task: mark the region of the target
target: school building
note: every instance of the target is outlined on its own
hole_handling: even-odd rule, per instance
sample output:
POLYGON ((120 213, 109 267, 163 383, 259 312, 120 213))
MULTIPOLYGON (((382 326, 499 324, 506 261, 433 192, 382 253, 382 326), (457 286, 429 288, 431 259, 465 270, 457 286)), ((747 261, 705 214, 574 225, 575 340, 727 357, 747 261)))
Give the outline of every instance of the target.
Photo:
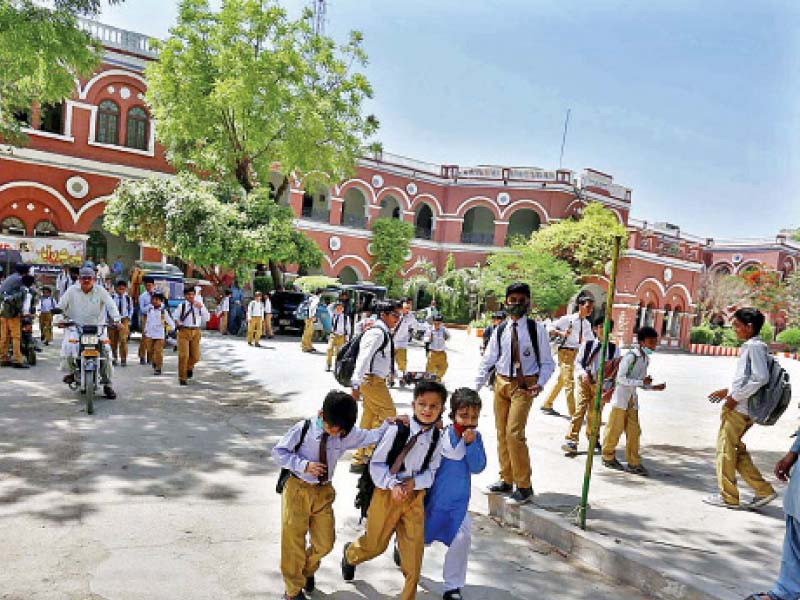
MULTIPOLYGON (((296 180, 279 201, 292 207, 298 227, 317 243, 326 256, 321 271, 347 283, 371 279, 371 222, 385 216, 413 223, 415 231, 404 272, 411 275, 423 259, 441 269, 451 253, 458 267, 478 264, 517 235, 523 236, 564 219, 579 218, 584 205, 600 201, 630 230, 629 243, 619 269, 618 290, 614 300, 615 334, 627 344, 640 326, 648 324, 662 332, 665 346, 687 347, 700 276, 707 269, 735 273, 759 262, 785 275, 797 268, 800 246, 781 235, 771 240, 715 240, 686 235, 675 226, 637 221, 629 217, 633 192, 601 171, 489 165, 470 166, 428 163, 384 152, 361 159, 354 177, 323 190, 308 191, 296 180)), ((128 267, 135 260, 161 260, 159 251, 112 235, 103 228, 103 206, 121 179, 172 175, 144 100, 147 85, 142 73, 148 62, 157 59, 146 36, 86 20, 81 23, 106 47, 103 64, 92 77, 78 83, 72 97, 52 106, 35 106, 18 114, 31 141, 23 148, 0 145, 0 245, 19 248, 27 260, 44 266, 104 257, 111 263, 120 256, 128 267)), ((599 276, 584 282, 600 303, 606 300, 607 279, 599 276)))

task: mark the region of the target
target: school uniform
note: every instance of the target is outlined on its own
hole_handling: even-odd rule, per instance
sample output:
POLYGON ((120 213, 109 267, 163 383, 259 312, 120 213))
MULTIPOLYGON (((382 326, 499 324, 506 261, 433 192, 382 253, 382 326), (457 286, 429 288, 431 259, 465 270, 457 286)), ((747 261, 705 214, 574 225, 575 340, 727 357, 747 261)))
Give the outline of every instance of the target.
POLYGON ((255 299, 249 303, 247 310, 247 344, 256 344, 260 340, 262 333, 264 310, 263 303, 255 299))
POLYGON ((520 488, 531 489, 531 475, 530 456, 525 434, 529 412, 534 398, 522 392, 524 387, 529 388, 537 384, 544 387, 554 371, 555 367, 550 351, 548 335, 544 327, 525 316, 516 321, 510 318, 506 321, 498 344, 499 327, 495 329, 482 359, 474 387, 477 391, 486 383, 491 367, 496 369, 494 389, 494 408, 496 423, 501 480, 508 484, 515 484, 520 488), (529 331, 528 320, 535 324, 541 365, 537 359, 529 331))
POLYGON ((263 331, 263 335, 270 339, 274 337, 272 326, 272 307, 270 298, 266 296, 263 302, 264 308, 263 331))
POLYGON ((320 299, 317 295, 311 295, 308 307, 308 315, 304 322, 304 328, 301 340, 301 349, 305 352, 310 352, 314 350, 313 341, 314 323, 320 299))
POLYGON ((165 326, 169 326, 171 329, 175 329, 175 322, 170 315, 167 307, 163 305, 158 308, 151 304, 147 308, 147 319, 144 333, 146 337, 146 351, 152 365, 156 370, 161 371, 163 364, 163 352, 166 334, 165 326))
MULTIPOLYGON (((391 333, 383 320, 379 318, 374 325, 365 331, 361 340, 351 383, 353 388, 359 390, 362 400, 362 413, 360 428, 370 429, 375 427, 387 418, 396 415, 396 409, 387 386, 387 379, 393 375, 394 355, 394 343, 391 333)), ((359 465, 365 462, 365 458, 372 454, 372 448, 358 449, 354 454, 352 460, 353 465, 359 465)))
POLYGON ((410 341, 413 335, 413 324, 416 318, 410 313, 403 313, 394 331, 395 351, 395 357, 398 374, 401 376, 407 372, 407 352, 410 341))
POLYGON ((319 567, 321 559, 332 550, 335 538, 333 504, 335 497, 332 481, 337 462, 346 451, 368 445, 375 445, 389 428, 385 422, 379 429, 367 430, 355 428, 345 436, 329 436, 317 420, 312 420, 302 444, 295 454, 294 450, 301 437, 304 421, 295 424, 272 450, 273 459, 283 468, 288 468, 292 472, 282 492, 281 567, 286 593, 291 597, 299 594, 307 578, 313 575, 319 567), (327 466, 327 475, 320 479, 304 472, 309 462, 321 462, 327 466), (306 535, 310 538, 306 546, 306 535))
POLYGON ((220 319, 219 322, 219 332, 223 335, 228 335, 228 320, 230 309, 230 296, 225 296, 222 300, 217 310, 217 313, 220 319))
POLYGON ((126 364, 128 351, 127 346, 131 320, 133 316, 133 302, 126 292, 120 296, 115 291, 112 295, 112 299, 117 307, 121 318, 117 329, 109 329, 108 333, 114 362, 119 358, 124 366, 126 364))
MULTIPOLYGON (((792 471, 790 480, 784 496, 784 510, 786 521, 786 528, 779 576, 771 592, 775 597, 783 599, 793 599, 800 598, 800 467, 796 462, 792 471)), ((800 456, 800 434, 795 439, 790 451, 800 456)))
POLYGON ((342 346, 345 344, 350 327, 350 320, 346 315, 342 314, 334 313, 331 318, 331 332, 329 340, 329 344, 327 354, 327 368, 330 369, 334 360, 342 346))
POLYGON ((63 296, 72 283, 71 279, 68 272, 61 271, 56 279, 56 288, 58 295, 59 300, 63 296))
POLYGON ((615 460, 616 448, 623 431, 626 438, 626 461, 629 467, 636 467, 641 465, 640 448, 641 431, 638 414, 638 398, 637 389, 644 387, 644 380, 647 376, 649 361, 648 357, 639 345, 635 345, 621 358, 616 379, 615 389, 610 402, 612 409, 605 427, 602 445, 602 458, 605 463, 615 460))
POLYGON ((374 315, 360 319, 355 325, 354 330, 354 335, 360 335, 366 331, 377 321, 377 317, 374 315))
POLYGON ((140 359, 140 362, 151 362, 147 354, 147 350, 146 337, 145 333, 148 307, 152 305, 152 293, 145 291, 140 294, 138 299, 140 327, 142 334, 141 342, 139 346, 138 355, 140 359))
POLYGON ((177 335, 179 371, 179 381, 186 382, 189 376, 189 371, 193 371, 194 367, 201 357, 200 349, 201 329, 203 321, 209 319, 209 313, 204 304, 199 308, 185 301, 175 308, 172 315, 178 329, 177 335))
POLYGON ((437 330, 434 326, 426 332, 424 339, 429 349, 426 367, 426 372, 435 375, 438 381, 442 380, 448 368, 448 363, 446 349, 446 340, 450 339, 450 334, 442 324, 437 330))
POLYGON ((49 344, 53 338, 52 323, 53 325, 53 316, 52 311, 56 306, 56 300, 51 296, 45 296, 40 300, 39 311, 39 320, 41 339, 45 344, 49 344))
POLYGON ((754 422, 749 414, 748 399, 769 381, 769 370, 767 359, 769 352, 767 345, 761 339, 753 337, 742 344, 733 381, 728 395, 737 401, 736 407, 732 410, 723 405, 716 451, 716 468, 719 491, 724 501, 729 504, 739 504, 739 493, 736 481, 737 471, 759 498, 774 494, 774 489, 763 477, 753 462, 742 439, 754 422))
MULTIPOLYGON (((601 353, 602 340, 593 339, 584 341, 575 359, 575 373, 577 377, 578 389, 578 400, 576 408, 570 422, 569 430, 565 437, 568 442, 578 442, 580 430, 586 416, 586 437, 590 439, 595 420, 595 401, 597 385, 603 379, 602 375, 598 376, 601 353), (584 380, 587 375, 591 381, 584 380)), ((617 344, 609 343, 605 362, 607 363, 619 357, 620 352, 617 344)), ((600 412, 601 418, 603 407, 601 403, 600 412)))
POLYGON ((391 465, 386 462, 398 430, 396 425, 390 426, 378 444, 369 466, 375 489, 367 515, 366 529, 364 534, 346 548, 345 557, 347 563, 354 566, 367 561, 383 553, 394 534, 401 558, 401 568, 405 578, 405 585, 401 595, 401 600, 410 600, 416 597, 416 589, 419 581, 424 548, 424 503, 425 492, 433 484, 435 474, 441 462, 441 440, 437 445, 427 469, 421 470, 433 439, 433 428, 423 429, 416 419, 411 419, 410 434, 406 447, 416 439, 401 464, 391 465), (408 479, 414 479, 414 490, 401 502, 395 502, 391 496, 391 489, 408 479))
POLYGON ((448 546, 443 568, 444 588, 447 591, 463 588, 465 583, 471 539, 471 520, 467 511, 471 494, 471 475, 481 473, 486 467, 486 456, 480 432, 476 432, 475 440, 469 445, 459 436, 454 425, 450 425, 442 433, 442 457, 433 485, 425 498, 425 545, 438 540, 448 546))
POLYGON ((565 389, 568 411, 571 418, 575 412, 575 393, 574 370, 575 358, 579 349, 585 340, 591 340, 595 339, 590 321, 586 318, 581 318, 577 312, 571 315, 566 315, 554 322, 552 330, 557 330, 565 333, 564 339, 560 344, 558 349, 559 377, 556 383, 542 407, 544 409, 552 409, 556 398, 562 389, 565 389))

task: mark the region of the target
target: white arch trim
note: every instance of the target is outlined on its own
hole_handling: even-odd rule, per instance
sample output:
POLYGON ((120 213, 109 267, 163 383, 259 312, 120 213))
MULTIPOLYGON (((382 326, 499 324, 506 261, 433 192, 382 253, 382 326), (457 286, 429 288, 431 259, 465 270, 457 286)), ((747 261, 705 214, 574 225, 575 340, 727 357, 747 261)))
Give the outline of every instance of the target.
POLYGON ((473 203, 480 206, 483 206, 480 202, 483 201, 487 202, 492 208, 484 206, 494 215, 496 219, 501 216, 496 206, 492 200, 485 196, 474 196, 461 203, 452 214, 458 216, 460 212, 462 218, 469 209, 466 207, 473 203), (465 209, 463 213, 461 213, 462 209, 465 209))
POLYGON ((652 277, 648 277, 641 281, 636 288, 637 295, 641 288, 646 284, 644 283, 650 282, 654 283, 661 293, 664 298, 666 291, 662 283, 657 279, 652 277))
POLYGON ((359 178, 353 178, 355 179, 350 179, 337 186, 333 186, 337 196, 344 198, 341 192, 343 188, 344 188, 350 184, 361 184, 350 187, 355 187, 364 194, 367 204, 374 204, 376 200, 376 196, 373 188, 369 183, 359 178))
MULTIPOLYGON (((351 258, 355 260, 363 266, 367 275, 369 275, 371 271, 371 268, 368 262, 360 256, 351 254, 347 254, 340 257, 335 261, 331 261, 327 256, 325 257, 328 262, 333 270, 335 270, 338 264, 347 259, 351 258)), ((353 267, 361 277, 362 274, 358 270, 353 267)), ((363 275, 361 278, 364 279, 363 275)))
POLYGON ((569 203, 565 209, 564 214, 568 214, 571 207, 576 204, 587 206, 587 202, 584 200, 580 199, 576 199, 569 203))
POLYGON ((79 98, 82 100, 86 100, 91 88, 99 81, 104 78, 112 76, 126 76, 139 81, 143 86, 145 90, 147 86, 145 79, 142 76, 130 71, 119 69, 110 69, 105 71, 100 72, 87 82, 83 89, 79 91, 79 98))
MULTIPOLYGON (((443 215, 443 211, 441 205, 436 197, 431 194, 427 193, 423 193, 416 196, 414 202, 418 200, 422 201, 422 203, 425 203, 424 200, 428 199, 432 201, 435 205, 436 210, 434 212, 434 216, 439 217, 443 215)), ((416 211, 413 212, 416 213, 416 211)))
POLYGON ((500 212, 501 217, 512 214, 517 210, 525 206, 534 206, 538 208, 544 216, 543 224, 547 223, 550 219, 549 213, 542 204, 534 200, 528 199, 521 199, 516 201, 515 201, 500 212))
MULTIPOLYGON (((678 283, 672 285, 666 290, 665 297, 672 292, 673 289, 677 289, 682 290, 685 295, 686 300, 689 306, 693 304, 692 296, 688 289, 685 285, 678 283)), ((682 309, 686 310, 687 306, 682 309)))
POLYGON ((76 212, 63 195, 52 187, 37 182, 29 181, 17 181, 0 185, 0 193, 8 189, 23 188, 34 188, 46 192, 55 198, 67 211, 75 224, 79 221, 81 217, 87 210, 96 205, 107 201, 108 196, 104 196, 96 198, 85 204, 76 212))
POLYGON ((708 271, 714 272, 719 268, 724 266, 729 269, 729 274, 734 274, 736 271, 736 267, 731 263, 727 261, 720 261, 711 265, 708 271))
POLYGON ((374 202, 377 206, 384 195, 391 195, 396 198, 399 193, 401 200, 404 200, 406 204, 406 208, 410 209, 411 203, 409 198, 405 191, 398 187, 393 186, 389 186, 382 189, 376 194, 374 202))
POLYGON ((761 262, 754 259, 750 259, 742 262, 736 269, 736 273, 742 273, 744 269, 753 266, 758 266, 762 264, 761 262))

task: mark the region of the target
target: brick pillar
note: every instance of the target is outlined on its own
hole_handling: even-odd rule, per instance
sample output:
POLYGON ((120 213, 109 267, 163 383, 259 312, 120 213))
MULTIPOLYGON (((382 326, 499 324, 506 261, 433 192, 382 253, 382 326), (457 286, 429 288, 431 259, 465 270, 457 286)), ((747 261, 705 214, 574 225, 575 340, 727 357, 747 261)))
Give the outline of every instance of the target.
POLYGON ((302 215, 302 208, 304 192, 303 190, 295 189, 291 189, 289 197, 289 205, 293 212, 296 218, 300 218, 302 215))
POLYGON ((343 204, 343 199, 336 197, 331 197, 330 206, 330 215, 329 220, 330 224, 337 225, 341 225, 342 212, 343 204))
POLYGON ((509 225, 507 222, 495 222, 494 235, 494 246, 500 247, 505 246, 505 243, 509 225))

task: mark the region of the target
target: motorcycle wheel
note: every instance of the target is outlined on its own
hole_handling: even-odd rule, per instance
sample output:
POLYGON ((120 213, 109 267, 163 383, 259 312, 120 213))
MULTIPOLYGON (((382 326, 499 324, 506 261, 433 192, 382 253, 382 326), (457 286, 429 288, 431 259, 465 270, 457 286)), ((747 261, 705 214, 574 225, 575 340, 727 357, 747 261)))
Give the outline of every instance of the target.
POLYGON ((37 359, 36 352, 34 347, 32 347, 28 350, 27 357, 27 361, 30 366, 34 366, 36 365, 37 359))
POLYGON ((84 373, 86 390, 87 406, 87 414, 94 414, 94 400, 96 392, 96 378, 97 374, 96 371, 88 371, 84 373))

